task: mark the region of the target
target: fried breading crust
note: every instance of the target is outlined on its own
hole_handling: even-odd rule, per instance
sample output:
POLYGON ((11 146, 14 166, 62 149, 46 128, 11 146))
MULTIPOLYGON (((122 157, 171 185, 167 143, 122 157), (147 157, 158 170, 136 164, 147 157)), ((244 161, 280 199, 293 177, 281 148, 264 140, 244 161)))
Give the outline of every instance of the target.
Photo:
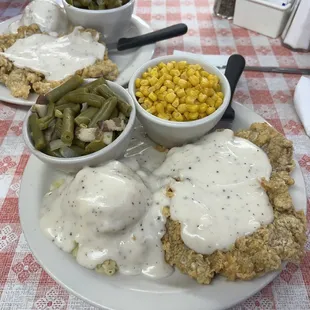
POLYGON ((214 276, 218 274, 225 276, 230 280, 249 280, 270 271, 280 269, 282 261, 299 262, 304 252, 304 247, 306 240, 306 218, 303 211, 295 211, 292 200, 288 191, 290 185, 294 184, 294 180, 289 176, 294 167, 292 142, 288 140, 266 123, 255 123, 247 130, 238 131, 235 135, 249 140, 264 150, 268 156, 272 167, 272 172, 270 180, 263 179, 261 183, 269 198, 274 210, 274 222, 259 229, 250 236, 238 238, 231 250, 227 252, 217 251, 209 255, 199 254, 188 248, 183 242, 180 234, 181 230, 180 223, 171 219, 168 214, 166 227, 167 231, 162 240, 166 260, 170 265, 175 266, 182 272, 192 277, 202 284, 209 284, 214 276))
MULTIPOLYGON (((31 91, 40 94, 45 94, 54 88, 65 82, 69 77, 61 81, 49 81, 45 80, 44 75, 38 72, 27 69, 21 69, 14 66, 13 62, 3 56, 0 55, 0 82, 6 85, 6 87, 10 90, 12 95, 16 97, 27 99, 31 91)), ((117 66, 108 57, 107 50, 103 60, 98 60, 92 65, 76 72, 76 73, 84 78, 92 78, 103 77, 114 82, 119 74, 117 66)), ((17 34, 8 34, 0 35, 0 52, 3 52, 15 43, 19 39, 25 38, 34 34, 42 33, 41 32, 38 25, 32 24, 33 25, 19 27, 17 34)), ((84 29, 84 31, 90 32, 94 37, 99 35, 97 31, 90 29, 84 29)))

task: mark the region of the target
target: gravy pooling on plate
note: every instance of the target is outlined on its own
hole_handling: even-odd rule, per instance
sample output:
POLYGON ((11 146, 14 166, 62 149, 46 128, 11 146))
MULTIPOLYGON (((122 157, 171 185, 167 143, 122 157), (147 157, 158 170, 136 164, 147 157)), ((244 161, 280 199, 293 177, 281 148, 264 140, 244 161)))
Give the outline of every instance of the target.
POLYGON ((46 195, 44 199, 40 224, 45 235, 64 251, 71 252, 79 244, 76 261, 84 267, 92 269, 110 259, 116 262, 121 273, 132 275, 142 273, 151 277, 160 278, 171 274, 171 268, 165 263, 161 240, 165 232, 166 219, 162 214, 163 207, 170 207, 171 218, 179 221, 182 226, 182 239, 188 247, 201 254, 209 254, 218 249, 226 251, 234 244, 237 238, 254 232, 262 225, 267 225, 273 221, 273 212, 266 193, 260 185, 260 178, 270 179, 271 167, 267 155, 259 148, 246 139, 235 137, 231 129, 210 134, 196 143, 172 149, 168 152, 166 159, 153 173, 143 169, 137 162, 126 159, 122 162, 113 161, 96 168, 84 168, 74 178, 69 177, 62 186, 46 195))
POLYGON ((18 40, 4 52, 0 54, 6 57, 13 62, 16 67, 31 69, 37 72, 43 73, 47 81, 55 81, 62 80, 80 70, 94 64, 98 60, 104 58, 105 48, 103 44, 98 43, 99 33, 95 37, 89 32, 83 31, 83 27, 77 27, 69 34, 58 38, 44 34, 37 34, 18 40))

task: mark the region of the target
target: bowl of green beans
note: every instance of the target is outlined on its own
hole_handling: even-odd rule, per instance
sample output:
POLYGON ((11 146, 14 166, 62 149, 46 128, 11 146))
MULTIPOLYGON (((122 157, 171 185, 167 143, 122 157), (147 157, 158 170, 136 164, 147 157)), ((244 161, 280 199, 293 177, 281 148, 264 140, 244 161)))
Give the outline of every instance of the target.
POLYGON ((80 76, 73 76, 60 86, 43 96, 39 96, 36 102, 28 112, 23 125, 23 138, 31 153, 46 164, 52 165, 55 169, 67 172, 75 172, 86 166, 97 166, 104 162, 122 157, 128 147, 133 129, 136 115, 136 110, 132 98, 124 88, 113 82, 107 81, 103 78, 83 80, 80 76))
POLYGON ((69 20, 74 26, 81 26, 85 28, 90 28, 95 29, 103 35, 103 40, 108 43, 111 42, 116 42, 119 38, 123 36, 129 25, 133 12, 135 0, 62 0, 69 20))

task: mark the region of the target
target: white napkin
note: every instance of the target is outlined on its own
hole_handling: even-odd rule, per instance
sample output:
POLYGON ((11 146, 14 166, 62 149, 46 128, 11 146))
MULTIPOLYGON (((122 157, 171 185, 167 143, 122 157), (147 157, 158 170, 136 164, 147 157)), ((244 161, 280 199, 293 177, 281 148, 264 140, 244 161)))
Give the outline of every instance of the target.
MULTIPOLYGON (((200 59, 201 60, 202 59, 213 65, 217 67, 221 67, 227 64, 227 63, 229 56, 227 55, 206 55, 198 54, 198 55, 193 53, 175 50, 174 49, 173 55, 180 56, 187 56, 195 58, 199 60, 200 59)), ((219 70, 223 72, 226 71, 224 70, 226 69, 219 70)))
POLYGON ((289 24, 284 31, 283 37, 283 43, 295 49, 310 50, 310 0, 300 0, 299 5, 297 0, 296 6, 298 4, 297 10, 295 6, 296 13, 293 9, 293 14, 295 13, 294 18, 289 20, 289 24))
POLYGON ((296 111, 301 121, 308 136, 310 137, 310 83, 310 79, 305 77, 301 77, 296 87, 294 95, 294 103, 296 111))

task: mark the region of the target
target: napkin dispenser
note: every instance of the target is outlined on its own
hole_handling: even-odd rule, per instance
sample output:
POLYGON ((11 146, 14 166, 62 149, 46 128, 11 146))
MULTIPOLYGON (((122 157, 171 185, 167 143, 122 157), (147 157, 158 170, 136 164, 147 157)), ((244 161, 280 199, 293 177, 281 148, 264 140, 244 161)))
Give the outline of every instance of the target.
POLYGON ((286 24, 292 10, 293 0, 237 0, 236 2, 233 23, 238 26, 254 31, 273 38, 277 38, 282 32, 286 24))

